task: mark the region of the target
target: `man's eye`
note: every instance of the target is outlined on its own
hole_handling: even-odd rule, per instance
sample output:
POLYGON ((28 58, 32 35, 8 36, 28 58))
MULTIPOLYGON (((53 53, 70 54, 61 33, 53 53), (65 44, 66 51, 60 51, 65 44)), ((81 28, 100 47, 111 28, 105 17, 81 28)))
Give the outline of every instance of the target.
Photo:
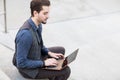
POLYGON ((44 13, 44 15, 47 15, 49 13, 44 13))

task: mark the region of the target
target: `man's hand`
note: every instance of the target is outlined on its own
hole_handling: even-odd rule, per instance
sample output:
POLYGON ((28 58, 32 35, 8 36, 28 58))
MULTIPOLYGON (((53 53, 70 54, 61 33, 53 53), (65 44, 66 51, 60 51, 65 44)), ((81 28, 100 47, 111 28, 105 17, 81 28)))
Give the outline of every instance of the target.
POLYGON ((45 66, 57 66, 58 64, 57 60, 53 58, 49 58, 44 61, 45 62, 45 66))
POLYGON ((63 59, 64 57, 65 56, 61 53, 58 53, 48 52, 48 55, 53 58, 49 58, 44 61, 45 62, 45 66, 57 66, 58 65, 58 61, 55 59, 60 59, 58 58, 63 59))
POLYGON ((60 58, 61 59, 65 58, 63 57, 65 56, 61 53, 58 53, 48 52, 48 55, 53 58, 58 59, 60 58))

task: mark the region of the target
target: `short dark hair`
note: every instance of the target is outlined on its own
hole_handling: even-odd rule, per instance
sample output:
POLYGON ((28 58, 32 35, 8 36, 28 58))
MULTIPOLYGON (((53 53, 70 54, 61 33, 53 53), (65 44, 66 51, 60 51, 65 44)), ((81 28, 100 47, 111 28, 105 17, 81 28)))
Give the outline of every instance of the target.
POLYGON ((30 4, 31 14, 31 16, 34 16, 33 13, 35 11, 39 12, 38 13, 42 10, 42 6, 50 6, 50 1, 48 0, 32 0, 30 4))

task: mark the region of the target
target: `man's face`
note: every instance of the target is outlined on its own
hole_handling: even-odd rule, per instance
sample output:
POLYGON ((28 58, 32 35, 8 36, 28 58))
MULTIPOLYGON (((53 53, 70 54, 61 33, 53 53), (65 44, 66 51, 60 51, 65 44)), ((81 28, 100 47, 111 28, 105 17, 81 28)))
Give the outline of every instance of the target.
POLYGON ((42 6, 42 10, 38 13, 37 20, 40 24, 41 23, 46 24, 47 22, 48 17, 49 19, 49 8, 51 7, 47 6, 42 6))

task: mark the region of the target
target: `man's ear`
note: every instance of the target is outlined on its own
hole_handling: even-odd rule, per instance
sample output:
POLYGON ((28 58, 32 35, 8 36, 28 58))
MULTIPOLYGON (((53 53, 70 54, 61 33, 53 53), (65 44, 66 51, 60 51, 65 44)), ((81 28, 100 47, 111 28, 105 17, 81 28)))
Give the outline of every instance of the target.
POLYGON ((33 11, 33 15, 36 16, 38 15, 38 12, 37 11, 33 11))

